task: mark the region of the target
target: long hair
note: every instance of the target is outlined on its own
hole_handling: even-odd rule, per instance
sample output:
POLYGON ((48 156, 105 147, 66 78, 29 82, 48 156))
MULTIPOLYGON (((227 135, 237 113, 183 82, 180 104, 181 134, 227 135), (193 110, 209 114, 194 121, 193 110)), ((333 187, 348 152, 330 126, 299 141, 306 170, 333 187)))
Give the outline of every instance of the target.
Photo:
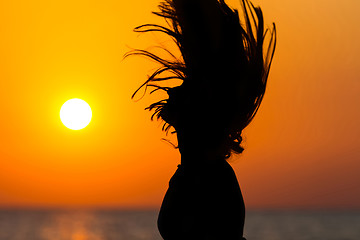
MULTIPOLYGON (((140 33, 153 32, 158 32, 166 34, 173 39, 181 53, 181 57, 177 58, 169 51, 165 49, 172 57, 172 59, 166 59, 149 51, 137 49, 126 55, 143 55, 159 63, 160 67, 152 73, 144 83, 134 92, 133 97, 143 88, 152 88, 150 94, 159 90, 167 92, 170 97, 153 103, 145 109, 154 111, 151 117, 164 120, 163 130, 168 132, 171 127, 178 127, 169 115, 174 112, 171 101, 184 102, 188 101, 185 96, 196 93, 196 98, 191 100, 191 105, 201 100, 204 111, 216 111, 215 119, 224 133, 226 145, 224 154, 226 158, 230 156, 231 152, 240 153, 244 150, 240 145, 242 140, 241 134, 243 129, 251 122, 258 110, 264 95, 270 68, 274 54, 276 43, 276 28, 274 22, 271 30, 264 28, 264 21, 261 7, 256 7, 248 0, 240 0, 242 9, 241 19, 237 10, 231 8, 222 0, 164 0, 159 6, 159 11, 154 14, 165 19, 169 26, 146 24, 137 27, 133 30, 140 33), (165 83, 173 79, 180 79, 183 83, 178 87, 171 87, 165 83), (181 90, 183 97, 173 97, 174 93, 181 90), (263 46, 266 35, 270 35, 267 46, 263 46)), ((189 109, 190 103, 184 106, 189 109)), ((186 110, 181 113, 186 115, 186 110)))

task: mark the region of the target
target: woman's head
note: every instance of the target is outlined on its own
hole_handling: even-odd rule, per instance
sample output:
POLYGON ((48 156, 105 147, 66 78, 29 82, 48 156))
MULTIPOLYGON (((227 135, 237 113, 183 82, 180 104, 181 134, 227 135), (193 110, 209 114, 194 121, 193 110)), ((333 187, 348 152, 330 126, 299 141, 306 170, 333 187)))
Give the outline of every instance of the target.
POLYGON ((160 11, 154 14, 165 18, 170 24, 170 28, 147 24, 134 29, 139 32, 158 31, 165 33, 173 38, 181 53, 181 59, 167 60, 147 51, 137 50, 130 54, 137 54, 144 55, 158 62, 162 65, 140 88, 144 86, 166 91, 169 97, 165 99, 150 105, 147 109, 156 111, 152 115, 165 121, 163 130, 168 130, 172 125, 179 134, 186 133, 187 139, 196 137, 192 140, 197 143, 199 148, 211 149, 218 148, 224 157, 229 157, 232 152, 240 153, 244 149, 240 146, 242 131, 251 121, 255 115, 264 96, 268 75, 276 44, 275 25, 270 34, 269 44, 263 52, 264 39, 268 30, 264 30, 263 16, 260 8, 254 6, 247 0, 241 0, 243 11, 243 18, 241 22, 237 11, 229 8, 223 0, 167 0, 160 5, 160 11), (183 83, 177 87, 168 87, 160 84, 174 78, 181 79, 183 83))

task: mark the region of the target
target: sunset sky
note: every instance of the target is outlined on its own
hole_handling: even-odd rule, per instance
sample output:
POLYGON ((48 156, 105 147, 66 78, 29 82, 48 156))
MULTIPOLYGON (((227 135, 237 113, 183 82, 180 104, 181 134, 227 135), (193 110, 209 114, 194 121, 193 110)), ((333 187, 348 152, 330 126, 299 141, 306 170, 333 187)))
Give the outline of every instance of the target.
MULTIPOLYGON (((157 65, 141 57, 134 57, 123 60, 123 54, 134 48, 150 49, 157 45, 172 46, 168 37, 156 34, 140 35, 131 30, 142 23, 163 23, 162 19, 154 17, 150 12, 157 10, 158 0, 121 1, 117 0, 71 0, 55 1, 33 0, 0 1, 0 207, 159 207, 171 176, 180 160, 180 154, 160 138, 166 137, 159 122, 150 122, 150 113, 143 110, 149 103, 162 96, 146 96, 140 101, 131 100, 131 95, 157 65), (59 113, 62 104, 70 98, 81 98, 91 106, 93 117, 88 127, 77 131, 70 130, 61 123, 59 113)), ((230 163, 235 170, 248 208, 360 208, 360 44, 360 2, 356 0, 337 1, 333 0, 257 0, 253 3, 262 7, 268 27, 274 20, 278 30, 278 43, 264 99, 257 116, 245 132, 244 153, 231 159, 230 163)), ((238 0, 230 0, 232 7, 239 7, 238 0)))

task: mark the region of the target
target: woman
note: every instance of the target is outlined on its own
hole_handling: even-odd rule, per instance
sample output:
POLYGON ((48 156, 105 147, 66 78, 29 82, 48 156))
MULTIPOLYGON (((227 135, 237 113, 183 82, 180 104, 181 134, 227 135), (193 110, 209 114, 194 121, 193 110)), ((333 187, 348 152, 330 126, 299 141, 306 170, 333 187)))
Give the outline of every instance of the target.
POLYGON ((173 38, 180 51, 182 57, 167 60, 148 51, 136 50, 129 55, 144 55, 162 64, 135 93, 142 88, 153 87, 154 91, 165 90, 169 97, 150 105, 147 109, 155 111, 152 117, 164 120, 163 130, 167 131, 173 127, 177 136, 179 149, 181 156, 181 163, 169 183, 169 187, 164 198, 158 218, 158 229, 165 240, 187 239, 208 240, 235 240, 243 239, 243 233, 245 210, 243 199, 239 185, 233 170, 227 161, 232 153, 241 153, 242 130, 249 124, 255 115, 263 98, 276 43, 276 32, 274 23, 270 35, 268 47, 263 51, 264 39, 268 30, 264 30, 263 16, 260 7, 255 7, 247 0, 241 0, 243 21, 240 20, 238 12, 228 7, 223 0, 166 0, 159 5, 160 11, 153 13, 165 18, 171 27, 165 27, 153 24, 145 24, 134 29, 138 32, 160 31, 173 38), (175 87, 166 86, 166 82, 173 79, 182 79, 182 85, 175 87))

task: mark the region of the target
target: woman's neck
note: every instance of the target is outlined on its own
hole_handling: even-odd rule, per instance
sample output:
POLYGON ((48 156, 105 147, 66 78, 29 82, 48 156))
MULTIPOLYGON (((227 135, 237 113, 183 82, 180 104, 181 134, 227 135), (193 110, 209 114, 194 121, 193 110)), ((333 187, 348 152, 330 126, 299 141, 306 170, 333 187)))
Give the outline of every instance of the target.
POLYGON ((190 151, 185 149, 179 149, 181 154, 181 165, 185 166, 197 166, 206 165, 214 163, 221 161, 226 161, 224 157, 218 155, 211 151, 203 151, 203 149, 195 149, 194 151, 190 151))
POLYGON ((181 165, 191 165, 193 166, 207 164, 214 162, 217 162, 221 160, 226 160, 220 149, 222 148, 216 144, 211 144, 210 137, 206 139, 200 139, 197 135, 193 133, 197 131, 177 131, 178 145, 181 156, 181 165), (210 147, 210 144, 214 146, 210 147))

